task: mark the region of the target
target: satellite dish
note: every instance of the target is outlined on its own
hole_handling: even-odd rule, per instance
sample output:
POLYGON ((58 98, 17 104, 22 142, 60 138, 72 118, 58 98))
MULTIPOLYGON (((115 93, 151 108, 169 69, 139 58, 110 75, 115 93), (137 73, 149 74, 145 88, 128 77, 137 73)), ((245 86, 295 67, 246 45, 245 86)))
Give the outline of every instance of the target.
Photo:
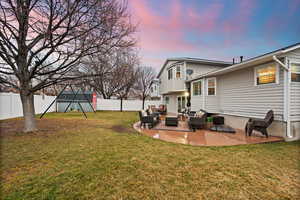
POLYGON ((192 75, 193 74, 193 70, 191 69, 187 69, 186 72, 188 75, 192 75))

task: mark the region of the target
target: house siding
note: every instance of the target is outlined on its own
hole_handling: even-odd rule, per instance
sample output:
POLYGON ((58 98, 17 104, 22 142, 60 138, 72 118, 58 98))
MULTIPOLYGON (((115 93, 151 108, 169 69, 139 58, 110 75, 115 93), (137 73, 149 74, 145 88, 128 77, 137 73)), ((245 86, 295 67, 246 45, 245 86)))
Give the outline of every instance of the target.
POLYGON ((191 110, 194 111, 198 111, 199 109, 203 109, 202 104, 203 106, 203 97, 202 95, 200 96, 192 96, 191 99, 191 110))
MULTIPOLYGON (((280 67, 278 67, 279 71, 279 80, 278 84, 272 84, 255 86, 254 74, 256 65, 245 69, 236 71, 222 76, 217 77, 217 96, 219 100, 219 110, 221 113, 237 115, 242 116, 263 118, 268 110, 273 109, 275 116, 275 120, 283 121, 284 106, 284 102, 283 69, 280 67)), ((266 66, 272 63, 268 63, 260 66, 266 66)))
MULTIPOLYGON (((205 90, 205 105, 204 109, 209 112, 249 117, 254 117, 263 118, 268 110, 270 109, 274 110, 275 116, 275 120, 283 121, 284 103, 283 71, 284 70, 279 66, 279 84, 273 84, 255 86, 254 77, 254 69, 258 66, 254 66, 245 69, 239 70, 223 75, 217 76, 216 96, 207 96, 207 91, 205 90)), ((191 96, 191 106, 192 110, 196 110, 202 107, 202 103, 203 97, 199 96, 191 96)), ((206 88, 207 83, 205 80, 205 88, 206 88)), ((269 63, 259 66, 271 64, 269 63)))
POLYGON ((178 93, 170 94, 162 96, 164 97, 164 104, 165 102, 165 97, 169 97, 169 102, 170 103, 166 104, 167 108, 167 112, 170 113, 176 114, 178 111, 177 112, 178 107, 177 104, 177 100, 178 96, 184 96, 184 92, 180 92, 178 93))
POLYGON ((191 63, 187 62, 186 65, 186 69, 191 69, 193 70, 193 74, 187 78, 190 79, 191 79, 203 74, 224 68, 224 67, 215 66, 211 65, 207 65, 201 64, 191 63))
MULTIPOLYGON (((198 111, 199 109, 207 109, 211 111, 209 112, 218 112, 218 99, 214 96, 206 96, 206 88, 205 83, 202 79, 202 94, 200 95, 194 96, 193 93, 193 88, 191 84, 191 110, 196 111, 198 111), (207 105, 206 108, 203 107, 203 102, 204 100, 206 105, 207 105), (205 95, 205 97, 202 96, 205 95)), ((202 65, 191 63, 187 63, 187 69, 193 69, 194 71, 193 75, 190 77, 188 78, 194 78, 197 76, 205 74, 209 72, 210 72, 224 68, 224 67, 208 65, 202 65)), ((198 79, 197 81, 193 81, 192 84, 195 82, 199 81, 198 79)))
MULTIPOLYGON (((168 70, 169 66, 175 63, 177 61, 169 61, 166 66, 165 68, 161 74, 159 78, 161 83, 160 86, 160 94, 163 94, 169 92, 169 90, 172 90, 174 86, 172 86, 176 83, 173 84, 174 81, 178 81, 176 80, 168 80, 168 70)), ((175 73, 173 70, 173 76, 175 75, 174 72, 175 73)), ((178 86, 176 84, 177 88, 178 86)))
MULTIPOLYGON (((170 101, 169 105, 167 105, 168 108, 168 112, 175 113, 177 113, 177 97, 181 95, 184 95, 184 93, 180 92, 186 90, 185 84, 186 76, 186 69, 191 69, 193 70, 193 74, 189 78, 203 74, 223 68, 221 67, 212 65, 200 64, 193 63, 189 62, 185 62, 182 66, 183 66, 181 71, 182 75, 181 79, 176 79, 168 80, 167 75, 168 77, 168 75, 167 71, 169 66, 173 64, 175 62, 169 62, 160 76, 161 83, 160 92, 162 94, 164 94, 164 96, 169 96, 170 101)), ((202 101, 202 99, 197 96, 197 98, 193 99, 194 103, 191 102, 191 106, 196 106, 195 109, 200 110, 196 108, 199 104, 198 100, 202 101)), ((175 75, 175 70, 173 73, 174 77, 175 75)), ((199 103, 202 105, 202 102, 199 103)), ((204 89, 203 92, 205 92, 204 89)))
POLYGON ((291 87, 290 106, 290 115, 291 121, 300 121, 300 83, 291 83, 291 87))
MULTIPOLYGON (((291 82, 290 89, 290 120, 293 121, 300 121, 300 83, 298 82, 291 82)), ((287 56, 289 61, 292 62, 300 63, 300 49, 298 49, 288 53, 286 56, 287 56)))

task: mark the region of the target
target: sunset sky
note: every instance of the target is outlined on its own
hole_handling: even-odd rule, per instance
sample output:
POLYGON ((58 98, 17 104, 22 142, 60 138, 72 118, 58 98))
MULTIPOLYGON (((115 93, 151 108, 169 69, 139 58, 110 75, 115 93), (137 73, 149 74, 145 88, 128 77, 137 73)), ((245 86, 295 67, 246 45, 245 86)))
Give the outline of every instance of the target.
POLYGON ((167 57, 192 57, 230 61, 235 57, 243 55, 246 59, 258 55, 295 43, 300 42, 300 0, 196 0, 128 0, 129 8, 134 22, 139 24, 137 36, 143 65, 155 67, 158 71, 167 57))

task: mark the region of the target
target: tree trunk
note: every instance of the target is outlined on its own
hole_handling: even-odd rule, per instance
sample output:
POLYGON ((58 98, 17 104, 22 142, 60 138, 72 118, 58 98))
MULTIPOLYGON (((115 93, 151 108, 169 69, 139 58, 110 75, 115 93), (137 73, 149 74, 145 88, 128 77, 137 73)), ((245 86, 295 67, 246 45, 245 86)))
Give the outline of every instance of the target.
POLYGON ((145 103, 145 98, 142 98, 142 102, 143 100, 142 104, 142 108, 144 111, 145 103))
POLYGON ((21 99, 23 111, 24 121, 24 127, 23 131, 26 132, 30 132, 35 131, 37 130, 36 125, 35 115, 34 102, 34 95, 32 94, 27 95, 22 92, 19 94, 21 95, 21 99))

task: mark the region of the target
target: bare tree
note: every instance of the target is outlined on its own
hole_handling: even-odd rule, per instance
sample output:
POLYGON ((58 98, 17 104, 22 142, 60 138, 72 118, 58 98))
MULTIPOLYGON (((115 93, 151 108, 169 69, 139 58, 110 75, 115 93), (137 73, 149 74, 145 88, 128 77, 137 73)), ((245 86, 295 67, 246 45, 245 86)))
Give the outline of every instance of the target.
POLYGON ((24 132, 34 131, 36 128, 33 93, 51 85, 78 78, 83 73, 79 73, 82 59, 86 57, 100 52, 104 54, 116 47, 125 47, 130 46, 135 42, 131 36, 136 27, 131 25, 127 11, 127 2, 116 0, 5 0, 0 0, 0 83, 14 88, 20 92, 25 122, 24 127, 24 132), (17 83, 9 80, 18 79, 17 83))
POLYGON ((121 100, 120 111, 123 111, 123 100, 128 98, 129 93, 132 88, 133 90, 133 88, 136 83, 138 79, 139 72, 137 68, 127 65, 125 65, 120 69, 119 74, 119 80, 118 78, 119 84, 120 86, 115 95, 121 100))
POLYGON ((113 96, 123 97, 128 95, 128 91, 125 89, 128 85, 130 90, 133 81, 136 81, 136 71, 135 69, 139 62, 139 59, 136 52, 133 48, 123 48, 115 49, 110 55, 106 55, 98 54, 89 59, 90 60, 86 64, 93 67, 88 69, 94 71, 91 73, 96 73, 99 75, 97 76, 86 79, 86 83, 89 85, 96 91, 103 96, 104 99, 109 99, 113 96))
POLYGON ((154 80, 156 76, 156 72, 155 72, 154 68, 150 67, 139 67, 139 69, 138 80, 136 89, 139 91, 140 91, 142 102, 143 100, 143 107, 142 107, 144 110, 145 102, 146 98, 150 95, 151 88, 151 84, 153 80, 154 80))

